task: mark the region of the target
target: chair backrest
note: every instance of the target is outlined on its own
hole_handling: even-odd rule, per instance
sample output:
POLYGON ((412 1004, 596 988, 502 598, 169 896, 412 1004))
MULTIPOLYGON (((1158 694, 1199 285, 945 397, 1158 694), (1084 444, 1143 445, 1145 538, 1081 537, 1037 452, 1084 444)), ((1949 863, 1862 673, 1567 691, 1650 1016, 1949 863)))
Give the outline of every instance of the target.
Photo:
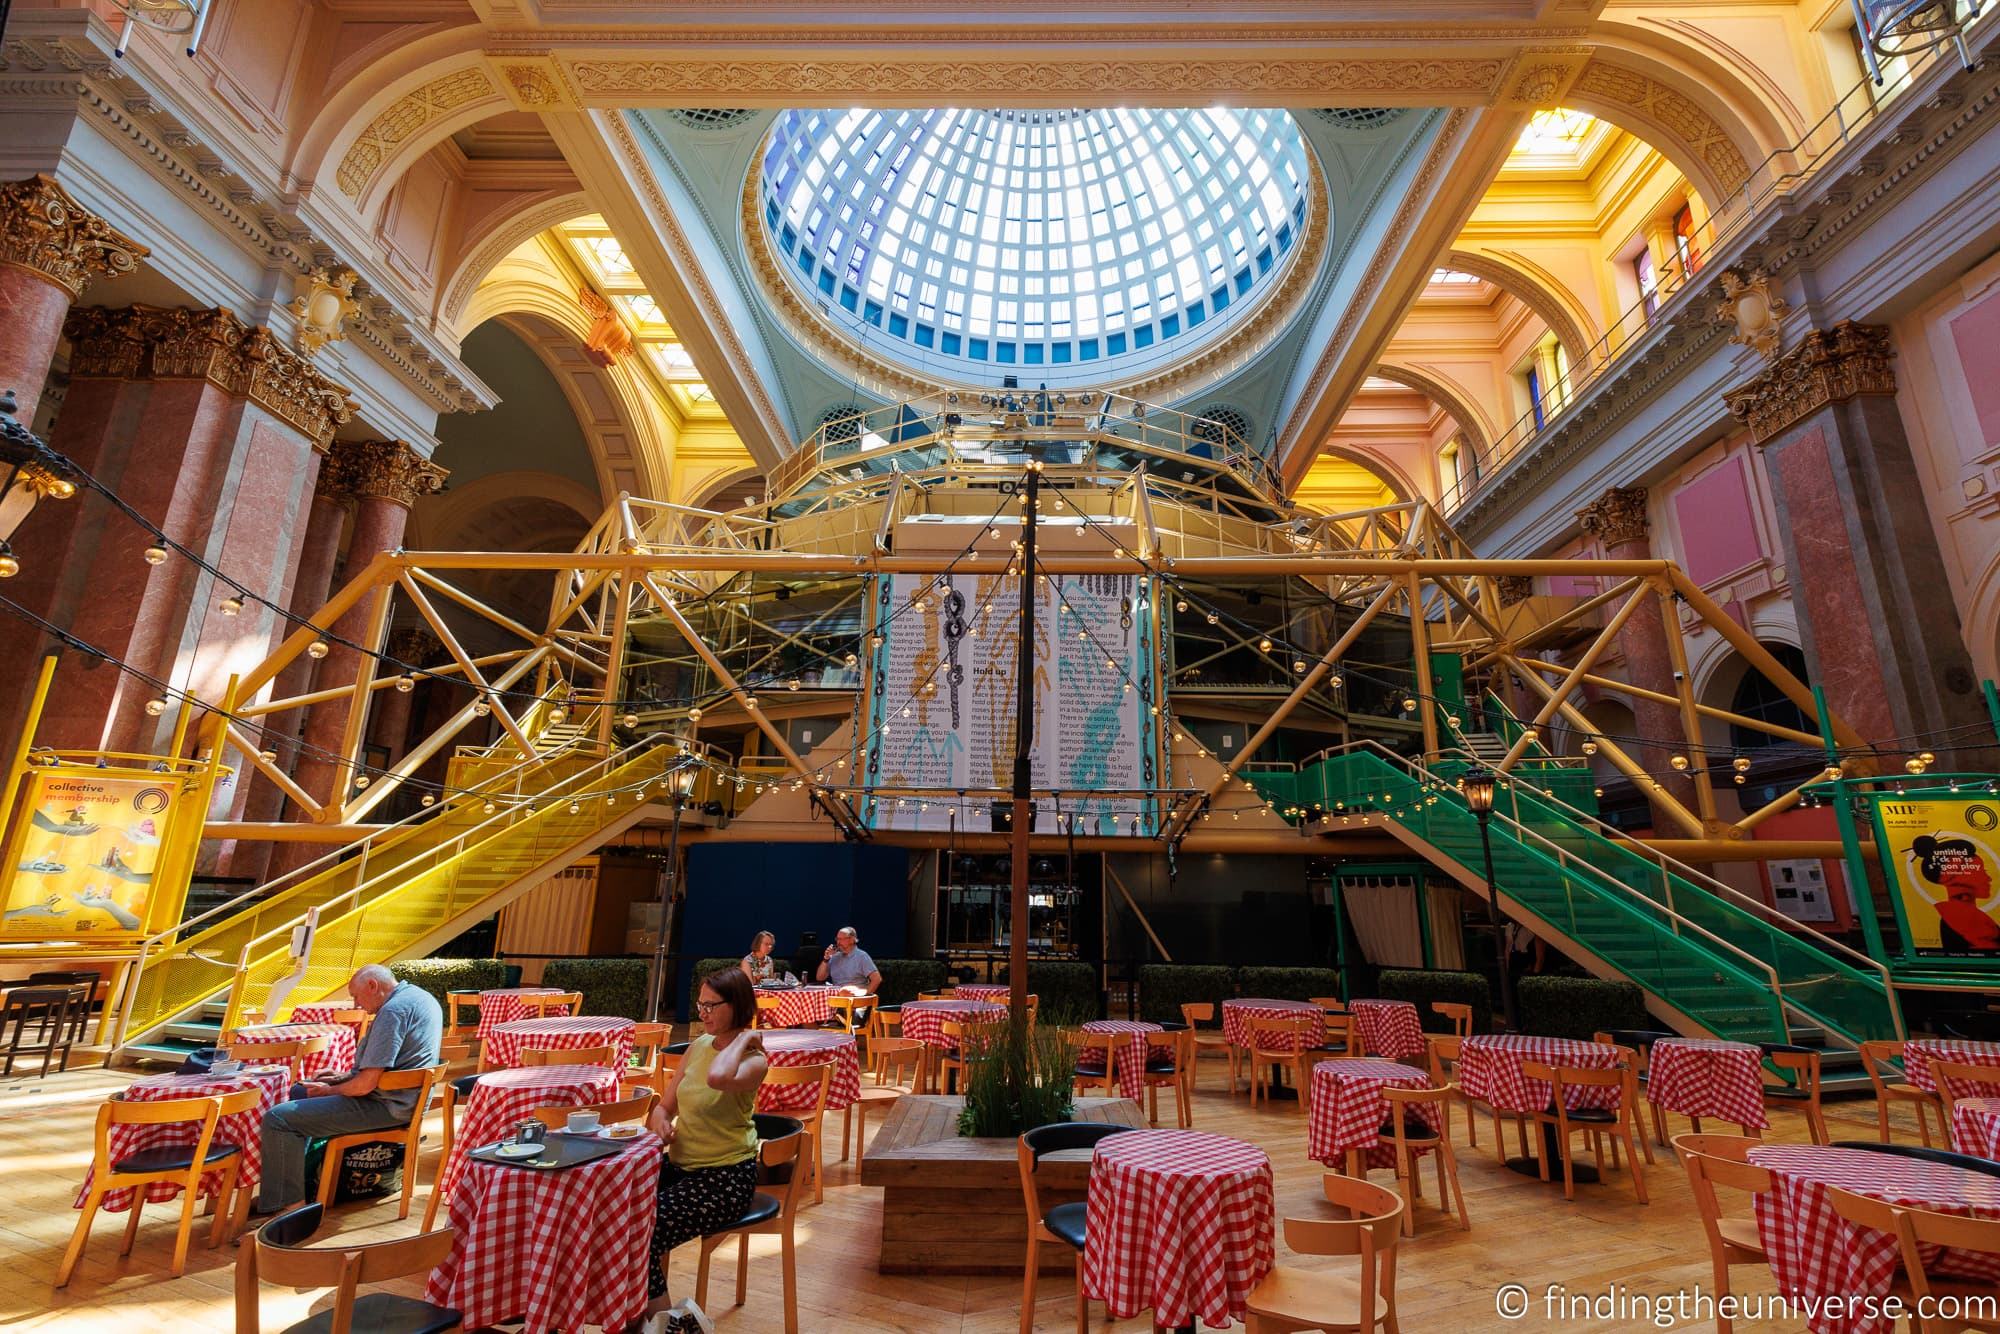
POLYGON ((799 1169, 802 1162, 810 1162, 815 1152, 814 1135, 810 1128, 797 1118, 759 1114, 754 1117, 758 1140, 758 1187, 775 1189, 774 1193, 781 1207, 781 1218, 788 1222, 795 1216, 808 1173, 799 1169))
POLYGON ((812 1108, 805 1115, 815 1119, 823 1114, 834 1068, 832 1060, 801 1065, 769 1065, 763 1087, 782 1087, 800 1085, 818 1085, 812 1108))
POLYGON ((238 1334, 255 1334, 259 1330, 258 1289, 260 1281, 291 1288, 337 1288, 330 1334, 349 1334, 357 1292, 361 1284, 428 1272, 442 1264, 451 1251, 455 1232, 449 1227, 392 1240, 361 1245, 311 1247, 306 1245, 321 1220, 324 1208, 315 1201, 280 1215, 242 1240, 236 1276, 236 1319, 238 1334))
POLYGON ((111 1168, 110 1130, 113 1125, 141 1125, 200 1124, 192 1154, 195 1162, 203 1161, 221 1117, 247 1111, 258 1103, 262 1091, 254 1085, 225 1095, 151 1101, 130 1101, 117 1094, 101 1105, 96 1124, 94 1169, 100 1178, 108 1178, 111 1168))
POLYGON ((1035 1176, 1041 1158, 1050 1153, 1093 1148, 1104 1139, 1133 1129, 1120 1124, 1097 1122, 1059 1122, 1032 1128, 1022 1133, 1017 1142, 1017 1165, 1031 1228, 1043 1217, 1035 1176))
POLYGON ((1620 1101, 1607 1111, 1623 1108, 1628 1081, 1632 1078, 1632 1072, 1624 1067, 1605 1070, 1546 1065, 1534 1062, 1524 1062, 1521 1067, 1523 1077, 1549 1082, 1552 1086, 1552 1101, 1566 1116, 1568 1103, 1565 1093, 1567 1089, 1585 1087, 1606 1087, 1619 1089, 1620 1101))
POLYGON ((1884 1201, 1855 1193, 1830 1185, 1824 1187, 1827 1203, 1838 1216, 1862 1226, 1895 1235, 1899 1232, 1898 1217, 1903 1210, 1884 1201))
POLYGON ((960 1059, 982 1059, 1003 1036, 1008 1021, 958 1020, 945 1020, 941 1026, 942 1033, 958 1045, 960 1059))
POLYGON ((1935 1083, 1948 1109, 1959 1098, 2000 1096, 2000 1068, 1934 1060, 1929 1067, 1935 1083))
POLYGON ((1110 1033, 1079 1029, 1064 1030, 1064 1036, 1076 1050, 1076 1062, 1079 1067, 1108 1068, 1115 1058, 1114 1054, 1119 1041, 1118 1035, 1110 1033))
POLYGON ((1891 1062, 1901 1062, 1904 1054, 1904 1043, 1897 1040, 1872 1040, 1863 1042, 1858 1046, 1863 1065, 1878 1098, 1886 1096, 1885 1070, 1899 1080, 1904 1076, 1900 1064, 1892 1066, 1891 1062))
POLYGON ((573 991, 544 994, 531 994, 520 997, 523 1011, 546 1016, 550 1011, 560 1008, 570 1015, 581 1013, 582 993, 573 991))
MULTIPOLYGON (((1931 1294, 1920 1248, 1924 1246, 1947 1246, 1955 1252, 1978 1252, 2000 1256, 2000 1220, 1942 1213, 1913 1208, 1898 1210, 1897 1231, 1905 1268, 1908 1272, 1913 1293, 1920 1303, 1931 1294)), ((1977 1313, 1975 1309, 1966 1311, 1969 1316, 1977 1313)))
POLYGON ((250 1064, 261 1063, 279 1063, 286 1066, 295 1081, 298 1077, 298 1068, 303 1050, 303 1043, 296 1039, 264 1041, 237 1038, 224 1044, 230 1059, 250 1064))
POLYGON ((531 1114, 550 1129, 560 1129, 566 1125, 570 1114, 577 1111, 597 1112, 601 1124, 607 1125, 646 1121, 658 1096, 648 1087, 635 1095, 617 1101, 579 1106, 546 1106, 535 1108, 531 1114))
POLYGON ((1895 1143, 1880 1143, 1873 1141, 1835 1141, 1832 1147, 1904 1157, 1956 1167, 1990 1176, 2000 1177, 2000 1162, 1948 1150, 1895 1143))
POLYGON ((1346 1002, 1342 997, 1315 997, 1309 998, 1311 1003, 1326 1011, 1345 1013, 1348 1007, 1346 1002))
POLYGON ((1184 1021, 1191 1026, 1211 1022, 1215 1014, 1215 1005, 1211 1002, 1186 1002, 1179 1007, 1184 1021))
MULTIPOLYGON (((1392 1125, 1409 1137, 1406 1127, 1409 1118, 1414 1117, 1413 1107, 1428 1105, 1436 1108, 1443 1138, 1448 1142, 1450 1135, 1450 1110, 1453 1094, 1450 1088, 1408 1089, 1384 1087, 1382 1093, 1389 1109, 1392 1125)), ((1426 1128, 1422 1133, 1427 1137, 1430 1132, 1426 1128)))
POLYGON ((6 1009, 10 1011, 22 1011, 46 1008, 57 1010, 66 1010, 75 998, 75 988, 66 985, 58 986, 34 986, 15 988, 7 993, 5 1001, 6 1009))
POLYGON ((480 1018, 481 997, 479 991, 448 991, 446 995, 448 1026, 454 1030, 477 1028, 480 1018), (464 1010, 470 1010, 470 1022, 461 1017, 464 1010))
POLYGON ((955 993, 953 989, 948 988, 943 990, 927 991, 919 991, 918 1000, 938 1000, 951 998, 955 993))
POLYGON ((1434 1012, 1448 1019, 1452 1023, 1453 1035, 1461 1039, 1471 1035, 1473 1012, 1471 1004, 1439 1001, 1432 1003, 1431 1007, 1434 1012))
POLYGON ((1689 1152, 1737 1163, 1748 1163, 1747 1154, 1750 1149, 1768 1142, 1748 1136, 1689 1132, 1671 1137, 1671 1143, 1678 1152, 1689 1152))
MULTIPOLYGON (((1815 1099, 1819 1098, 1821 1086, 1821 1054, 1817 1049, 1780 1044, 1761 1044, 1768 1061, 1776 1068, 1792 1070, 1798 1074, 1798 1091, 1815 1099)), ((1994 1077, 1996 1084, 2000 1084, 2000 1071, 1995 1071, 1994 1077)))
POLYGON ((1307 1015, 1266 1018, 1252 1015, 1247 1017, 1247 1028, 1253 1050, 1294 1051, 1301 1045, 1317 1046, 1329 1025, 1341 1019, 1332 1015, 1313 1016, 1307 1015))
POLYGON ((776 1010, 783 1002, 783 996, 758 993, 755 997, 756 1007, 756 1026, 763 1027, 766 1015, 776 1010))
POLYGON ((419 1069, 385 1071, 378 1080, 377 1089, 383 1091, 418 1090, 419 1095, 414 1105, 409 1128, 413 1137, 419 1132, 428 1109, 432 1092, 446 1077, 447 1069, 443 1064, 419 1069))
POLYGON ((902 1018, 900 1010, 886 1007, 878 1006, 870 1014, 868 1032, 871 1051, 875 1040, 895 1036, 901 1030, 902 1018))
POLYGON ((1757 1142, 1741 1137, 1686 1134, 1673 1137, 1672 1142, 1687 1174, 1699 1217, 1713 1251, 1719 1251, 1724 1242, 1720 1230, 1723 1214, 1713 1188, 1718 1184, 1759 1195, 1768 1193, 1774 1187, 1769 1171, 1743 1160, 1739 1155, 1757 1142), (1721 1153, 1705 1152, 1708 1147, 1719 1149, 1721 1153))
POLYGON ((1298 1254, 1359 1256, 1358 1305, 1363 1318, 1357 1328, 1367 1332, 1375 1328, 1374 1313, 1379 1298, 1394 1310, 1395 1259, 1400 1239, 1404 1202, 1396 1193, 1373 1183, 1329 1172, 1322 1177, 1322 1189, 1328 1201, 1351 1215, 1346 1219, 1284 1217, 1282 1227, 1286 1245, 1298 1254))
POLYGON ((1448 1074, 1455 1074, 1461 1051, 1462 1038, 1456 1035, 1428 1034, 1426 1038, 1429 1071, 1434 1083, 1442 1086, 1448 1082, 1448 1074), (1450 1062, 1453 1068, 1449 1073, 1444 1067, 1446 1062, 1450 1062))
POLYGON ((518 1054, 521 1066, 541 1066, 575 1064, 614 1065, 617 1057, 617 1047, 610 1045, 569 1049, 522 1048, 518 1054))
POLYGON ((921 1063, 924 1045, 916 1040, 885 1036, 871 1039, 868 1046, 869 1059, 879 1085, 884 1074, 891 1074, 891 1082, 901 1084, 901 1071, 906 1068, 914 1075, 916 1069, 921 1063))

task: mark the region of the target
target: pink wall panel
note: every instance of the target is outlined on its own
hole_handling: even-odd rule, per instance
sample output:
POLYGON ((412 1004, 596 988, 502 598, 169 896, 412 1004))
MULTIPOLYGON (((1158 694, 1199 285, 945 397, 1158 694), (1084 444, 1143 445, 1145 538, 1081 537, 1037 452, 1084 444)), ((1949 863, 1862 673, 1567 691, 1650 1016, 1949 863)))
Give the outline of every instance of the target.
POLYGON ((1683 551, 1681 555, 1683 567, 1697 583, 1705 584, 1727 576, 1761 559, 1763 554, 1741 459, 1733 456, 1720 465, 1682 485, 1672 498, 1683 551))
POLYGON ((1985 445, 2000 442, 2000 295, 1993 295, 1953 319, 1950 325, 1969 395, 1974 406, 1985 445))

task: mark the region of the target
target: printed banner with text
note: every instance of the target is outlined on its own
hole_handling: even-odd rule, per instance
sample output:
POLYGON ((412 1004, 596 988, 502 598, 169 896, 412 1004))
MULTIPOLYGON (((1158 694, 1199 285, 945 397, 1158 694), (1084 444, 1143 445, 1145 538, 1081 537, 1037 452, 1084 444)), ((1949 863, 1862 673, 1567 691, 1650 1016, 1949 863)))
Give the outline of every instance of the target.
POLYGON ((1880 793, 1874 799, 1880 861, 1895 896, 1908 954, 2000 957, 2000 887, 1996 887, 1995 870, 2000 864, 2000 806, 1991 796, 1916 797, 1880 793))
POLYGON ((43 772, 29 775, 24 814, 10 845, 3 934, 10 937, 100 937, 143 932, 154 889, 154 870, 177 795, 169 782, 132 778, 100 778, 65 772, 43 772))

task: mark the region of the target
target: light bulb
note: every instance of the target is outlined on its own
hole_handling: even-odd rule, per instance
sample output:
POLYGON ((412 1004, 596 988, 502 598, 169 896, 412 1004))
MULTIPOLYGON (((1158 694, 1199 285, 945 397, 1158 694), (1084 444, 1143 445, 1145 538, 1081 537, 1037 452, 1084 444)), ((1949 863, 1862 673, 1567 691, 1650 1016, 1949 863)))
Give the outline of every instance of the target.
POLYGON ((436 800, 435 795, 426 792, 421 799, 421 804, 426 807, 434 805, 436 800))
POLYGON ((1927 766, 1921 758, 1914 756, 1905 761, 1904 767, 1908 773, 1915 774, 1921 774, 1927 766))
POLYGON ((689 708, 687 716, 690 722, 697 723, 702 719, 703 711, 699 706, 689 708))
POLYGON ((758 699, 754 696, 745 696, 744 703, 746 708, 753 710, 758 707, 758 699))
POLYGON ((1689 760, 1686 755, 1676 754, 1670 757, 1670 764, 1676 771, 1685 771, 1689 766, 1689 760))
POLYGON ((858 654, 851 652, 845 656, 845 665, 851 668, 858 665, 858 654))
POLYGON ((483 812, 487 814, 493 814, 496 808, 495 803, 488 799, 483 805, 483 812))
POLYGON ((1188 602, 1184 599, 1177 599, 1174 605, 1177 612, 1184 613, 1188 610, 1188 602))
POLYGON ((1268 637, 1260 638, 1258 647, 1260 651, 1268 653, 1272 647, 1272 642, 1268 637))
POLYGON ((573 801, 568 805, 568 814, 575 815, 580 813, 580 803, 573 801))
POLYGON ((1219 614, 1213 611, 1206 613, 1206 623, 1212 626, 1219 624, 1219 614))
POLYGON ((787 681, 787 689, 795 692, 801 689, 802 681, 797 678, 793 678, 787 681))
POLYGON ((1404 712, 1410 712, 1415 710, 1417 702, 1413 697, 1405 696, 1401 702, 1401 707, 1404 712))
POLYGON ((628 711, 622 715, 621 721, 625 727, 635 727, 639 721, 638 714, 628 711))
POLYGON ((237 616, 243 609, 245 604, 242 596, 232 594, 221 602, 220 608, 221 613, 226 616, 237 616))
POLYGON ((1307 669, 1308 664, 1304 660, 1300 659, 1293 662, 1293 671, 1297 674, 1303 674, 1307 669))
POLYGON ((156 698, 145 702, 144 711, 151 716, 160 716, 169 707, 168 702, 165 698, 156 698))
POLYGON ((912 709, 910 705, 905 705, 902 710, 902 716, 906 718, 912 716, 912 709))
POLYGON ((324 640, 315 640, 308 645, 306 651, 309 658, 316 660, 324 659, 330 651, 330 645, 324 640))
POLYGON ((1599 749, 1598 744, 1594 741, 1586 740, 1581 744, 1580 751, 1586 756, 1595 755, 1599 749))
POLYGON ((1334 674, 1328 677, 1329 688, 1334 689, 1339 689, 1343 683, 1343 679, 1339 674, 1334 674))
POLYGON ((1746 775, 1742 773, 1737 773, 1733 775, 1733 782, 1738 785, 1742 785, 1746 783, 1746 775))
POLYGON ((483 718, 490 715, 492 706, 488 698, 482 697, 473 704, 473 712, 475 716, 483 718))
POLYGON ((358 789, 367 787, 371 781, 370 776, 364 774, 356 777, 354 781, 354 786, 358 789))
POLYGON ((1746 773, 1751 767, 1752 763, 1748 756, 1738 755, 1732 761, 1732 766, 1737 773, 1746 773))
POLYGON ((167 560, 169 554, 167 548, 159 543, 155 543, 145 548, 142 556, 148 565, 159 566, 167 560))
POLYGON ((414 681, 409 675, 403 675, 396 678, 393 688, 399 693, 408 694, 414 689, 414 681))
POLYGON ((259 758, 266 763, 270 763, 276 760, 276 751, 268 748, 258 751, 259 758))

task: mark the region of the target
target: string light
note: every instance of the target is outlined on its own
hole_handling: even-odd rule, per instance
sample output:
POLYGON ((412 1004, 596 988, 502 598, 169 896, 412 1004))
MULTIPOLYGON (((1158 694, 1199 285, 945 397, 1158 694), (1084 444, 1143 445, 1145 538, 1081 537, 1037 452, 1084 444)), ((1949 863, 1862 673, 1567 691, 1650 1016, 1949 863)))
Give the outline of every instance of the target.
POLYGON ((306 651, 309 658, 316 660, 324 659, 330 651, 330 645, 323 639, 317 639, 308 644, 306 651))
POLYGON ((221 602, 220 611, 225 616, 233 617, 241 613, 245 605, 243 597, 239 594, 233 593, 221 602))
POLYGON ((167 560, 169 554, 166 548, 156 542, 146 547, 142 554, 146 563, 152 566, 159 566, 167 560))

